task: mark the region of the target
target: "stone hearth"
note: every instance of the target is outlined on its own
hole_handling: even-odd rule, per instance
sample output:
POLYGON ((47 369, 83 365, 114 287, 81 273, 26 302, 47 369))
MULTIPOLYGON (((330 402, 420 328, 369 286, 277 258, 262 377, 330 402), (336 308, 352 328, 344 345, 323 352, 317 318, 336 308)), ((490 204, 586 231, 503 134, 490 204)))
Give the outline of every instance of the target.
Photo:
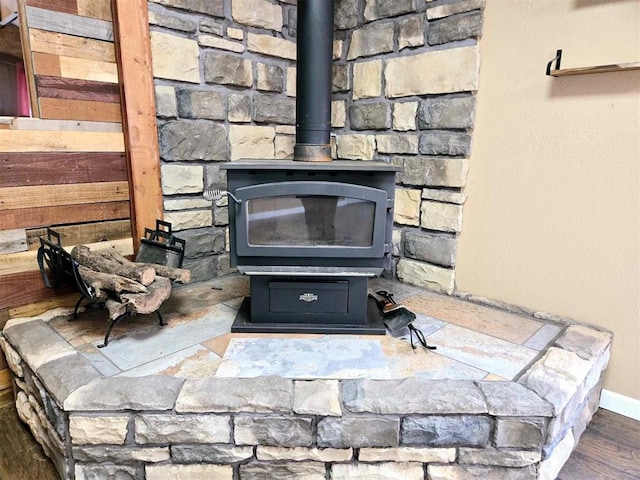
POLYGON ((104 311, 86 312, 77 322, 68 322, 68 312, 52 312, 39 318, 15 319, 7 323, 0 340, 14 374, 18 412, 65 479, 119 478, 140 480, 201 479, 255 480, 273 478, 333 479, 554 479, 598 407, 602 373, 609 359, 610 334, 584 325, 551 322, 424 291, 415 287, 377 278, 370 289, 385 288, 419 315, 415 323, 438 351, 412 350, 406 337, 230 334, 228 330, 247 288, 245 277, 230 277, 177 288, 161 310, 169 325, 159 328, 154 318, 138 317, 116 328, 106 349, 96 349, 104 332, 104 311))

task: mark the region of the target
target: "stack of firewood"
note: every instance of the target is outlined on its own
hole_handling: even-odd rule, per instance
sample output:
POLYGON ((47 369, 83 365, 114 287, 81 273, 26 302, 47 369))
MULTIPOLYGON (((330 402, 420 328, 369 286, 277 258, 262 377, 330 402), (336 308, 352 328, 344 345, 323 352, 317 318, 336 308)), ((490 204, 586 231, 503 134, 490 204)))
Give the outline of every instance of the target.
POLYGON ((84 245, 73 247, 71 255, 79 264, 78 271, 83 281, 91 288, 92 300, 104 303, 109 312, 110 319, 114 320, 127 312, 145 314, 155 312, 170 295, 172 281, 178 281, 182 283, 189 283, 191 276, 190 270, 185 269, 168 267, 163 265, 133 262, 127 259, 114 249, 92 251, 84 245))

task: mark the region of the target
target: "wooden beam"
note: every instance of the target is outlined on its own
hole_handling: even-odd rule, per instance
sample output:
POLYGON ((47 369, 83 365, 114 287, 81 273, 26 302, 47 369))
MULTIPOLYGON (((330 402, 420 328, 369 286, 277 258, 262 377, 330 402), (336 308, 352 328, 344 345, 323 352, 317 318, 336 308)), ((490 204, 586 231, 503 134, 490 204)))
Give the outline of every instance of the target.
POLYGON ((25 0, 17 0, 22 48, 23 52, 23 59, 29 92, 31 108, 31 115, 34 117, 39 117, 39 107, 37 99, 35 80, 32 55, 33 51, 33 47, 31 43, 31 35, 27 24, 26 11, 26 5, 25 0))
POLYGON ((118 60, 123 110, 123 126, 126 150, 129 157, 133 236, 135 252, 139 247, 139 239, 143 237, 145 227, 152 227, 157 219, 163 219, 163 209, 157 127, 155 112, 155 99, 151 57, 151 52, 147 0, 113 0, 114 38, 118 60))

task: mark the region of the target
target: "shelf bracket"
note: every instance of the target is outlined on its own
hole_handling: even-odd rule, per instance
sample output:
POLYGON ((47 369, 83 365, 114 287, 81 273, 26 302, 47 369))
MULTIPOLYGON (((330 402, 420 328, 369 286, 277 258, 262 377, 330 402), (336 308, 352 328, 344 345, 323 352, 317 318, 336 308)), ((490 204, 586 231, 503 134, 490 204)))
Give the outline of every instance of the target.
POLYGON ((546 69, 546 75, 551 77, 552 65, 555 60, 555 65, 553 69, 558 71, 561 67, 562 49, 558 49, 556 53, 556 55, 552 60, 548 62, 546 69))

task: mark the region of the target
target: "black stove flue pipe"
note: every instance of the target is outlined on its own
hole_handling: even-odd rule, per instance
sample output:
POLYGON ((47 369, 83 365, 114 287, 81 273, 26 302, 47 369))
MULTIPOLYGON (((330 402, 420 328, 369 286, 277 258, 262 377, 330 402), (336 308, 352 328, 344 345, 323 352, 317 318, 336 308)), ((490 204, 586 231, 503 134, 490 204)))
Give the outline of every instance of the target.
POLYGON ((294 161, 332 161, 330 143, 333 45, 334 0, 298 0, 297 45, 297 67, 296 88, 297 92, 296 113, 296 143, 294 149, 294 161))

